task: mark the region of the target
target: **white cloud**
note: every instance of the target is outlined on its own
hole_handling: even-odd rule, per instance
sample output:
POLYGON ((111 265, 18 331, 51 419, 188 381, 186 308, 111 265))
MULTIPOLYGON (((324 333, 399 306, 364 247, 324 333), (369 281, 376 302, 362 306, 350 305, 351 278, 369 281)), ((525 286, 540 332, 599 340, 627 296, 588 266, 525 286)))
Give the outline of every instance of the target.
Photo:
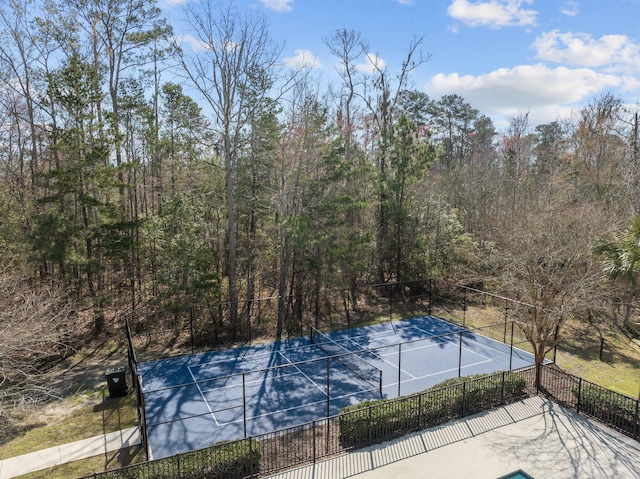
POLYGON ((634 43, 628 36, 616 34, 603 36, 598 39, 593 39, 590 34, 578 33, 562 33, 555 30, 541 35, 535 40, 533 47, 536 51, 536 57, 542 60, 574 66, 594 68, 601 67, 614 68, 618 70, 637 70, 640 66, 640 45, 634 43))
POLYGON ((531 26, 536 24, 537 11, 523 8, 523 4, 532 4, 533 0, 495 0, 483 1, 453 0, 447 11, 450 16, 455 19, 470 26, 488 26, 492 28, 499 28, 509 26, 531 26))
POLYGON ((572 17, 578 15, 579 11, 579 6, 576 0, 569 0, 560 8, 560 12, 565 15, 567 16, 571 16, 572 17))
POLYGON ((406 5, 410 6, 415 4, 415 1, 413 0, 394 0, 398 3, 402 5, 406 5))
POLYGON ((386 67, 385 61, 381 58, 371 53, 367 53, 365 61, 363 63, 356 65, 357 70, 363 73, 370 74, 376 73, 377 71, 382 70, 386 67))
POLYGON ((179 45, 188 44, 193 52, 199 52, 207 50, 211 48, 209 44, 196 38, 192 34, 189 34, 176 37, 176 43, 179 45))
POLYGON ((232 52, 238 48, 240 44, 229 40, 223 43, 212 44, 207 41, 201 40, 190 34, 175 36, 176 44, 180 46, 188 45, 192 51, 196 53, 208 50, 217 49, 224 49, 230 52, 232 52))
POLYGON ((313 54, 310 50, 302 49, 298 49, 294 51, 295 55, 292 57, 284 58, 283 61, 284 65, 292 69, 317 68, 321 66, 320 62, 318 57, 313 54))
POLYGON ((267 8, 275 11, 282 12, 287 12, 292 10, 294 0, 261 0, 262 4, 267 8))
POLYGON ((564 67, 550 68, 542 64, 518 66, 514 68, 504 68, 479 76, 452 74, 440 74, 433 76, 426 87, 426 92, 435 99, 448 94, 458 94, 474 107, 491 116, 510 117, 522 111, 530 111, 532 123, 545 123, 568 114, 574 104, 578 104, 598 93, 617 88, 630 88, 637 87, 637 82, 615 75, 599 73, 593 70, 584 68, 574 69, 564 67))

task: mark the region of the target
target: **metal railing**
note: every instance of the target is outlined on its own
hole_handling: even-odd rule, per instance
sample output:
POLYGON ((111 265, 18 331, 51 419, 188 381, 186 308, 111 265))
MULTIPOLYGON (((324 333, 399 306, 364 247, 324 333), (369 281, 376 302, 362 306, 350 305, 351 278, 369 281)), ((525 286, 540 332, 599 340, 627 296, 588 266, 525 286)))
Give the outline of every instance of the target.
POLYGON ((354 449, 380 443, 412 432, 464 417, 536 394, 534 383, 535 377, 535 367, 529 367, 507 373, 503 372, 477 379, 473 379, 448 387, 365 405, 331 417, 319 419, 300 425, 235 441, 216 444, 208 448, 126 467, 117 470, 97 473, 85 477, 97 479, 144 478, 160 478, 173 479, 209 477, 236 479, 274 474, 293 467, 314 463, 322 459, 343 454, 354 449), (521 379, 522 385, 517 394, 510 393, 504 385, 515 376, 521 379), (361 424, 359 430, 346 433, 346 422, 361 424), (212 477, 212 471, 217 471, 212 477))
POLYGON ((636 440, 640 440, 640 401, 610 390, 576 376, 567 373, 552 365, 541 368, 540 392, 544 394, 556 402, 572 409, 582 415, 607 425, 636 440))
POLYGON ((137 368, 137 359, 129 323, 126 319, 125 322, 125 331, 127 347, 129 369, 131 373, 132 385, 136 395, 136 409, 142 449, 147 459, 150 457, 149 450, 148 431, 147 427, 145 399, 142 384, 142 380, 137 368))
POLYGON ((111 471, 96 473, 83 479, 158 478, 174 479, 208 477, 214 471, 227 471, 214 477, 230 479, 249 477, 260 477, 346 453, 350 450, 376 444, 416 431, 421 430, 540 394, 581 414, 609 426, 634 439, 640 440, 639 401, 606 389, 562 371, 553 365, 542 365, 537 375, 535 366, 468 380, 456 385, 366 405, 344 412, 337 416, 315 420, 309 423, 240 440, 214 445, 208 448, 111 471), (511 382, 514 374, 524 382, 524 386, 512 389, 506 386, 505 374, 511 382), (344 422, 359 423, 358 432, 346 431, 344 422), (238 449, 243 451, 244 462, 239 460, 238 449))

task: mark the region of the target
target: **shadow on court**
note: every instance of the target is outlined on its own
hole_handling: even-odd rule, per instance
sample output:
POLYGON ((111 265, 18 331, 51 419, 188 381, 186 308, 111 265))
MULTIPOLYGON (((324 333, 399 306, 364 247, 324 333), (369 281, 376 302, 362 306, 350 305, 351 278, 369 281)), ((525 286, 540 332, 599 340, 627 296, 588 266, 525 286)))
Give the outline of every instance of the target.
POLYGON ((322 418, 335 415, 345 406, 370 400, 395 397, 421 391, 449 378, 518 368, 533 364, 533 356, 510 346, 430 316, 426 316, 324 334, 316 331, 311 338, 299 338, 138 364, 144 390, 150 449, 155 459, 206 447, 217 442, 262 434, 303 424, 322 418))

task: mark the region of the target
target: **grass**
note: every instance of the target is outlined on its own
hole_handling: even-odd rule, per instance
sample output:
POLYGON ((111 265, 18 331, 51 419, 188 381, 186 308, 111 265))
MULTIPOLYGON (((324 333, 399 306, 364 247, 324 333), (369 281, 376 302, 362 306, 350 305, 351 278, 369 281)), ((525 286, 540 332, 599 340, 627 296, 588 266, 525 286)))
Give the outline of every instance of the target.
MULTIPOLYGON (((0 460, 18 456, 55 446, 131 427, 137 425, 137 417, 134 393, 120 398, 110 398, 104 373, 115 365, 126 361, 126 352, 112 344, 102 344, 95 349, 78 354, 50 373, 50 381, 58 383, 61 387, 63 398, 52 402, 39 410, 23 414, 15 424, 10 432, 0 439, 0 460)), ((23 476, 29 478, 65 479, 84 476, 94 472, 121 467, 140 460, 139 447, 125 450, 72 463, 23 476)), ((130 386, 130 375, 126 379, 130 386)))
POLYGON ((142 457, 140 447, 134 447, 111 453, 105 456, 98 456, 66 464, 20 476, 20 479, 60 479, 79 478, 91 475, 94 472, 116 469, 128 465, 142 462, 142 457))
MULTIPOLYGON (((5 459, 94 436, 135 426, 137 422, 135 406, 135 398, 133 394, 120 398, 108 398, 108 391, 104 389, 98 393, 88 392, 58 401, 47 409, 43 417, 42 412, 25 418, 20 426, 25 432, 0 446, 0 459, 5 459)), ((130 448, 105 455, 78 461, 22 476, 26 478, 59 479, 77 478, 99 471, 117 468, 141 461, 140 448, 130 448)))
POLYGON ((623 335, 612 331, 605 331, 602 335, 593 327, 582 327, 583 335, 579 334, 580 330, 571 329, 567 335, 559 345, 556 363, 566 371, 601 386, 632 398, 639 398, 640 384, 640 352, 631 346, 630 340, 623 335), (600 356, 601 337, 604 338, 602 360, 600 356))
POLYGON ((83 403, 88 402, 94 402, 94 404, 77 406, 80 397, 76 396, 57 402, 46 414, 43 422, 40 415, 26 418, 22 426, 27 432, 0 446, 0 459, 4 459, 98 435, 123 429, 136 425, 135 399, 133 395, 111 399, 106 391, 102 395, 88 394, 82 399, 83 403))
MULTIPOLYGON (((567 372, 632 398, 640 398, 640 351, 632 346, 630 340, 619 332, 607 327, 599 327, 572 320, 565 323, 561 332, 556 357, 556 364, 567 372), (605 338, 602 360, 600 358, 600 337, 605 338)), ((468 302, 464 310, 460 304, 445 304, 435 305, 432 311, 433 315, 464 326, 471 329, 478 329, 480 334, 502 341, 511 342, 511 327, 505 330, 503 325, 505 320, 520 319, 514 311, 505 311, 503 307, 479 302, 474 303, 468 302)), ((426 314, 424 307, 408 303, 393 303, 393 320, 426 314)), ((376 313, 359 321, 357 326, 385 322, 390 320, 384 305, 376 313)), ((514 332, 514 346, 529 352, 534 350, 516 326, 514 332)), ((345 326, 334 325, 323 329, 330 330, 340 329, 345 326)), ((553 350, 546 357, 553 358, 553 350)))
MULTIPOLYGON (((98 385, 80 382, 76 393, 51 405, 48 410, 24 419, 20 434, 0 445, 0 459, 11 457, 136 425, 135 399, 133 395, 109 400, 105 382, 102 375, 98 385)), ((638 398, 640 386, 640 351, 632 347, 628 338, 612 329, 572 321, 566 324, 561 333, 561 339, 555 362, 565 371, 602 386, 633 398, 638 398), (604 338, 604 350, 600 360, 600 338, 604 338)), ((142 461, 142 455, 137 447, 88 459, 21 476, 26 479, 63 479, 83 477, 97 471, 109 470, 142 461)), ((499 325, 505 318, 505 311, 498 306, 468 303, 465 310, 452 308, 434 308, 432 314, 472 328, 484 328, 481 333, 503 341, 505 332, 499 325)), ((97 368, 88 368, 89 373, 98 378, 105 370, 104 358, 121 360, 127 353, 112 345, 92 352, 92 364, 98 364, 97 368)), ((427 313, 421 306, 396 303, 393 310, 393 320, 427 313)), ((354 321, 351 327, 388 321, 390 316, 383 307, 379 310, 354 321)), ((521 349, 532 350, 516 329, 513 340, 521 349)), ((338 324, 324 324, 322 329, 339 329, 338 324)), ((508 319, 516 319, 513 312, 507 312, 508 319)), ((78 369, 87 370, 82 359, 78 369)), ((511 331, 507 328, 506 334, 509 338, 511 331)))
MULTIPOLYGON (((640 398, 640 351, 632 346, 630 339, 611 327, 589 324, 572 319, 566 322, 561 329, 556 357, 556 364, 567 372, 632 398, 640 398), (601 338, 605 338, 602 359, 600 359, 601 338)), ((505 311, 492 305, 479 305, 467 305, 466 311, 449 309, 434 312, 434 315, 448 319, 460 325, 463 321, 468 328, 481 328, 504 321, 505 311)), ((514 332, 514 343, 521 349, 531 352, 533 350, 517 327, 514 332)), ((481 333, 499 340, 503 339, 503 330, 498 326, 488 329, 481 329, 481 333)), ((510 339, 510 329, 507 328, 507 343, 510 339)), ((553 358, 553 352, 549 352, 547 358, 553 358)), ((517 319, 511 316, 506 316, 510 319, 517 319)))

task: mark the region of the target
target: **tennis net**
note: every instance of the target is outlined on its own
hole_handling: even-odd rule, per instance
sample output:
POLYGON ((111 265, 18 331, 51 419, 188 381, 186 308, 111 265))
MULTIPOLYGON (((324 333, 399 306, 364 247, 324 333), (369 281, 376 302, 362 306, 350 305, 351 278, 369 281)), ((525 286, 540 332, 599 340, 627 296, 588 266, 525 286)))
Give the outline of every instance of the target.
POLYGON ((331 358, 336 360, 362 380, 376 389, 382 395, 382 371, 357 355, 357 353, 349 350, 332 339, 311 325, 311 342, 331 358))

